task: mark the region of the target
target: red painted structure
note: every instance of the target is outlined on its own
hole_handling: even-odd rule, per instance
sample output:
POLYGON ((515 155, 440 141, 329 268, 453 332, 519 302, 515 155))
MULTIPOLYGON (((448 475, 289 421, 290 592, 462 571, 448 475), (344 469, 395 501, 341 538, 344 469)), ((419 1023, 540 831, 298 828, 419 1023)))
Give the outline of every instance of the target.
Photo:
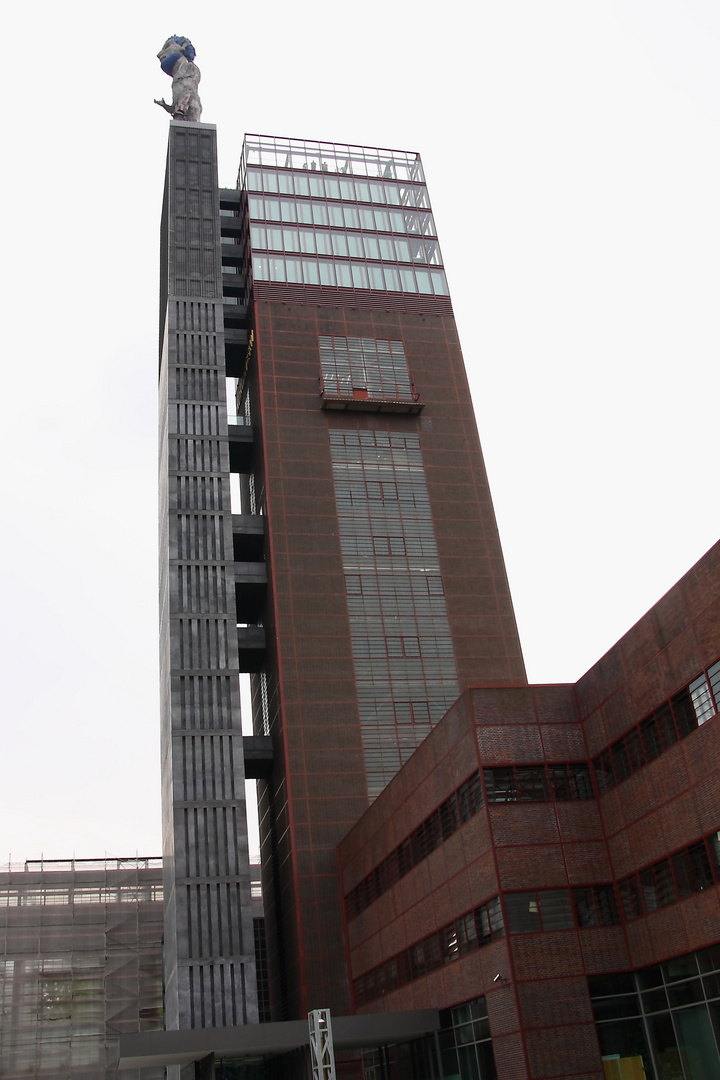
MULTIPOLYGON (((718 708, 711 685, 720 650, 720 547, 719 543, 575 685, 472 688, 465 692, 339 846, 349 955, 357 1009, 369 1012, 452 1006, 485 994, 499 1080, 520 1077, 579 1077, 598 1080, 604 1075, 591 994, 594 977, 646 968, 714 946, 720 941, 720 868, 716 834, 720 830, 718 708), (466 816, 452 796, 475 771, 483 779, 482 806, 466 816), (400 877, 393 868, 408 848, 400 877), (705 692, 701 678, 710 668, 705 692)), ((678 1050, 688 1076, 694 1076, 687 1046, 678 1050)))

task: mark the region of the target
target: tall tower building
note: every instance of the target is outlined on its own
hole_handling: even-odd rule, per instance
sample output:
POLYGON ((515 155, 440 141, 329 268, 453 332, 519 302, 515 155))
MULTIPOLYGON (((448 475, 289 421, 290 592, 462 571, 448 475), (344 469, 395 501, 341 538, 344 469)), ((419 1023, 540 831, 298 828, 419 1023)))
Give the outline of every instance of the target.
POLYGON ((271 736, 274 748, 273 773, 259 784, 263 875, 274 1018, 283 1020, 326 1005, 338 1013, 351 1012, 335 846, 469 683, 523 684, 524 668, 479 440, 421 160, 416 153, 247 135, 236 192, 220 193, 225 312, 232 319, 246 311, 252 338, 238 380, 237 401, 241 423, 230 440, 252 430, 252 462, 243 481, 244 514, 263 518, 267 592, 261 609, 237 612, 242 623, 263 623, 265 657, 252 677, 254 732, 271 736))
POLYGON ((161 739, 163 802, 165 1027, 170 1029, 232 1026, 258 1020, 239 693, 239 660, 227 428, 225 350, 215 128, 204 124, 171 122, 161 236, 160 472, 160 567, 161 739))
POLYGON ((337 863, 337 845, 469 683, 525 684, 524 667, 455 322, 420 158, 414 153, 254 136, 245 140, 237 190, 217 189, 214 127, 171 121, 163 229, 161 320, 161 581, 166 989, 167 1027, 232 1026, 256 1020, 238 673, 250 672, 255 743, 246 738, 245 754, 259 783, 263 879, 273 1020, 302 1017, 314 1007, 352 1013, 337 863), (237 413, 228 424, 225 386, 235 378, 237 413), (240 474, 241 506, 230 507, 230 472, 240 474))

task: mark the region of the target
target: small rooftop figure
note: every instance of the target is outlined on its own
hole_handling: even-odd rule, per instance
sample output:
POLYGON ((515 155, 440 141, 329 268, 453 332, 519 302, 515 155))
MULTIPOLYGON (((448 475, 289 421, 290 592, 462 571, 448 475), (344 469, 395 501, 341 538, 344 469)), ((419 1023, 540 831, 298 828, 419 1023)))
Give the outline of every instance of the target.
POLYGON ((172 77, 172 104, 166 103, 164 99, 160 100, 155 99, 155 103, 164 108, 174 119, 197 122, 201 119, 202 107, 198 92, 200 77, 200 71, 194 62, 196 52, 190 40, 184 37, 176 35, 168 38, 158 55, 163 72, 172 77))

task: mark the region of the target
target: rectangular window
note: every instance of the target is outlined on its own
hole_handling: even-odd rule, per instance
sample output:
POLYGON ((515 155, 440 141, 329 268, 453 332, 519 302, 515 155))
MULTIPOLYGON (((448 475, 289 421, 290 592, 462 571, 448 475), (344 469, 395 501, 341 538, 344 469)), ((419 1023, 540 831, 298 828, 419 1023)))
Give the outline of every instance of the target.
POLYGON ((557 890, 544 890, 537 893, 543 930, 547 931, 572 928, 574 924, 570 895, 567 889, 559 889, 557 890))
POLYGON ((576 800, 594 798, 588 768, 585 764, 567 763, 546 765, 528 766, 514 766, 487 768, 483 771, 489 802, 544 802, 552 798, 558 801, 576 800))
POLYGON ((537 932, 541 930, 539 907, 536 894, 532 891, 523 893, 509 893, 505 895, 505 904, 508 920, 508 929, 510 933, 516 933, 537 932))
POLYGON ((706 676, 702 675, 691 683, 689 687, 689 692, 698 725, 702 724, 716 713, 716 709, 711 690, 710 685, 706 676))
POLYGON ((720 688, 720 660, 649 715, 634 726, 608 748, 593 759, 593 765, 601 794, 651 762, 681 739, 686 737, 717 714, 720 688))
POLYGON ((596 885, 572 889, 572 896, 577 924, 581 927, 586 927, 617 924, 619 919, 613 887, 609 885, 596 885))
MULTIPOLYGON (((319 340, 323 391, 325 396, 345 397, 395 402, 400 401, 414 402, 417 398, 412 386, 402 342, 380 340, 369 338, 350 338, 321 336, 319 340)), ((353 276, 365 268, 352 266, 353 276)), ((393 484, 396 498, 397 492, 393 484)))
POLYGON ((546 932, 574 927, 573 908, 569 892, 566 888, 533 892, 505 893, 505 904, 508 916, 508 927, 510 933, 546 932))
POLYGON ((678 886, 679 895, 683 897, 710 887, 714 884, 713 877, 705 845, 702 841, 671 857, 675 876, 678 886))

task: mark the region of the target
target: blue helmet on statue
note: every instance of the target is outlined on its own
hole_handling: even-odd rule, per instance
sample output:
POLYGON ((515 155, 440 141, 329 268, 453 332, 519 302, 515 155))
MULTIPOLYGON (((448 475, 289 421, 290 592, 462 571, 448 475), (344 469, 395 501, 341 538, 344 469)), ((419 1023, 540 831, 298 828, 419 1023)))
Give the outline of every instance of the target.
POLYGON ((155 102, 165 109, 175 120, 200 121, 202 108, 198 92, 200 72, 194 61, 196 53, 191 41, 184 36, 174 35, 169 37, 157 55, 162 69, 173 81, 173 96, 171 105, 162 99, 155 102))

